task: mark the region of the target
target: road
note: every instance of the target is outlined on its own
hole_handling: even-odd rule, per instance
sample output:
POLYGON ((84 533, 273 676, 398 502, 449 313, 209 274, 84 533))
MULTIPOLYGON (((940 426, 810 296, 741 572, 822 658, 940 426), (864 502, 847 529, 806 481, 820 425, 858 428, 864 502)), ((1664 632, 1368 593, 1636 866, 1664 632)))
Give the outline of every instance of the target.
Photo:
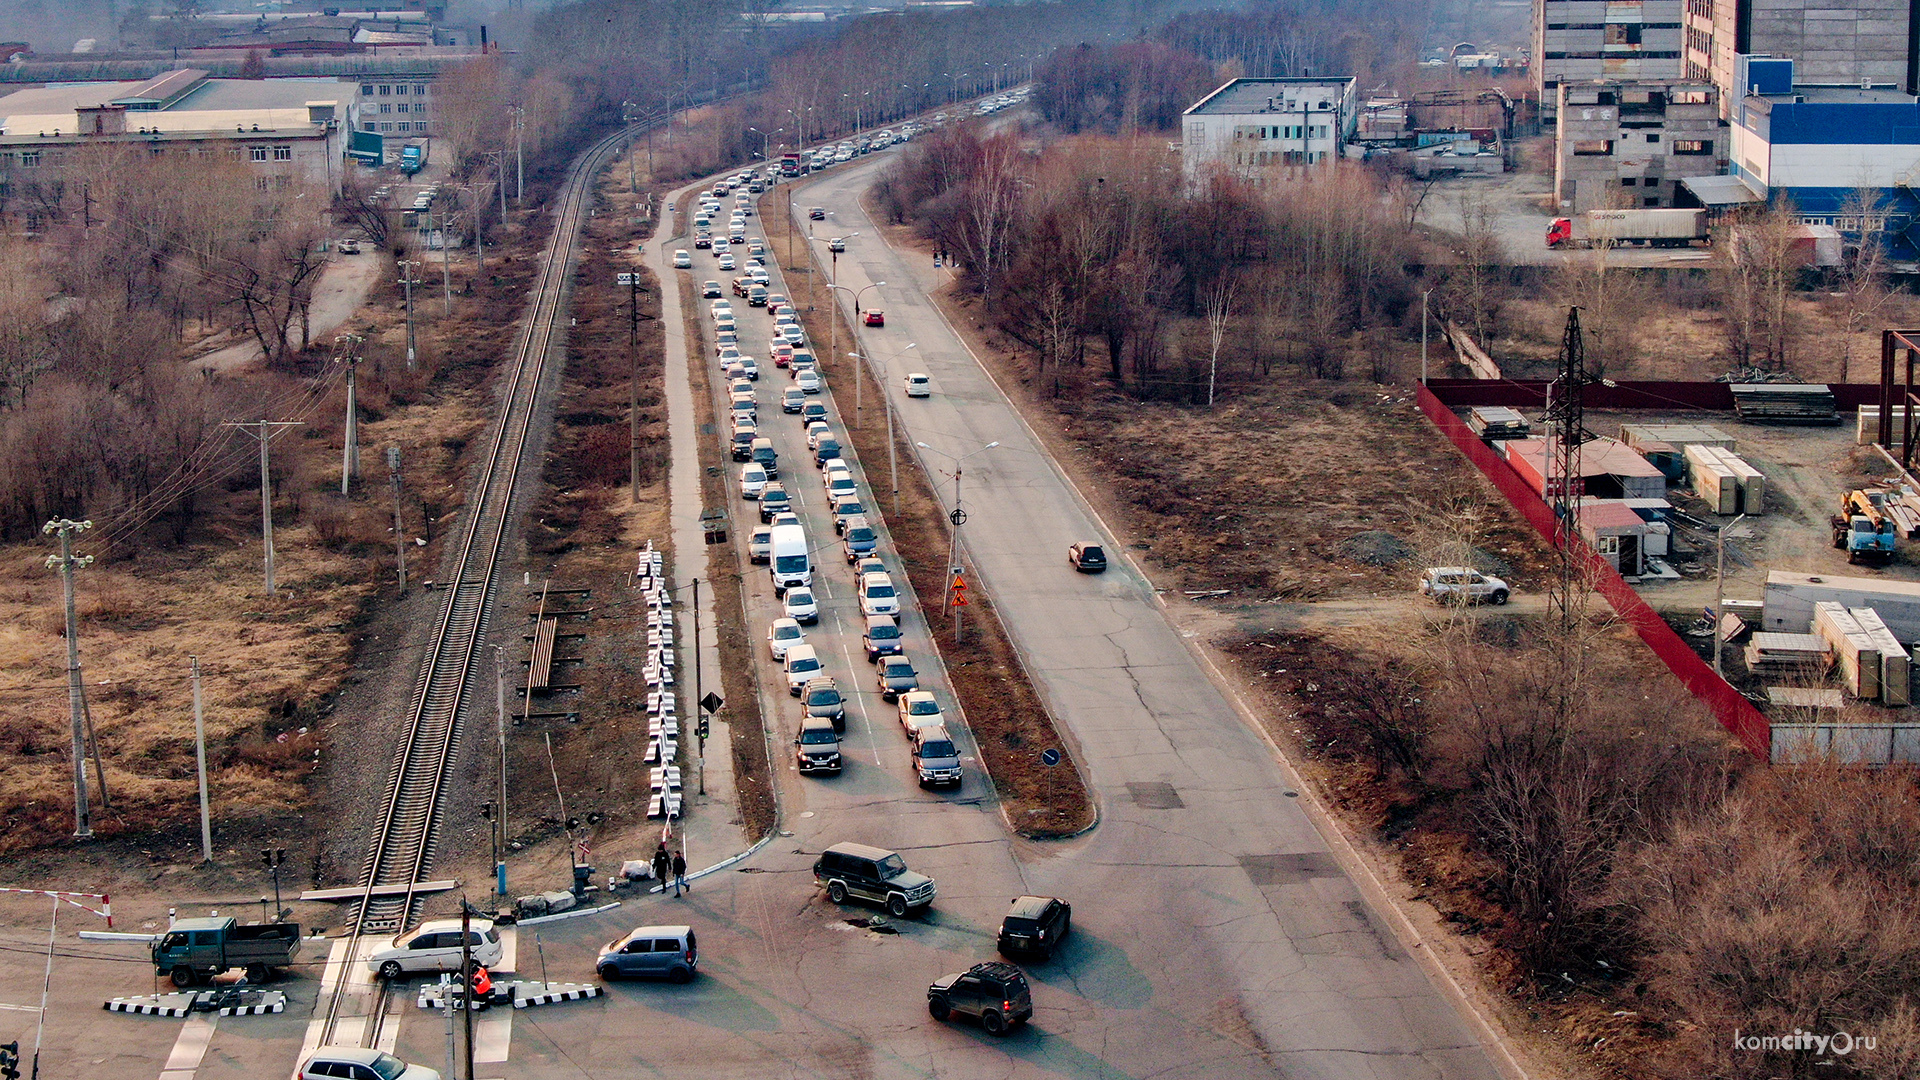
MULTIPOLYGON (((1088 839, 1026 865, 1033 888, 1081 899, 1085 920, 1123 932, 1137 993, 1191 1022, 1224 1007, 1244 1014, 1249 1032, 1282 1073, 1336 1077, 1483 1077, 1495 1070, 1460 1018, 1346 873, 1289 788, 1292 781, 1271 747, 1246 723, 1166 617, 1147 582, 1124 561, 1097 579, 1076 575, 1063 562, 1068 543, 1105 536, 1085 503, 922 291, 936 272, 917 255, 889 249, 858 203, 882 162, 869 161, 801 187, 796 202, 828 207, 840 232, 862 232, 838 262, 838 283, 857 289, 877 281, 889 282, 868 305, 886 310, 886 328, 862 331, 862 353, 883 356, 917 342, 911 367, 932 375, 935 395, 922 401, 904 398, 898 365, 882 374, 913 439, 957 457, 996 440, 1001 446, 972 459, 966 469, 965 549, 1056 716, 1070 730, 1101 806, 1102 824, 1088 839)), ((924 463, 937 472, 948 459, 933 454, 924 463)))

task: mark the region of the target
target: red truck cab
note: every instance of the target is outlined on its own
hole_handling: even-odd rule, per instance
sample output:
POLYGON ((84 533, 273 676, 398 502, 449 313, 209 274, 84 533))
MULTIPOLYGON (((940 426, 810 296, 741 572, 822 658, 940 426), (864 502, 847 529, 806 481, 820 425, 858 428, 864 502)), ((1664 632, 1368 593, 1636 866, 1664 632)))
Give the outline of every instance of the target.
POLYGON ((1557 218, 1550 223, 1546 234, 1546 243, 1549 248, 1558 248, 1572 239, 1573 224, 1570 218, 1557 218))

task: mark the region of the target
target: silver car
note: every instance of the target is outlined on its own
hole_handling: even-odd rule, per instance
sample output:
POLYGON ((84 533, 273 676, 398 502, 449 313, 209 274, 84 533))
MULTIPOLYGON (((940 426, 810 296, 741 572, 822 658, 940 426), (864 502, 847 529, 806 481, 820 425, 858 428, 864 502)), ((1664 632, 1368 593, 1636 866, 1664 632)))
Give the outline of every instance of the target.
POLYGON ((602 979, 610 981, 617 978, 665 978, 684 985, 697 973, 698 955, 696 934, 688 925, 672 926, 645 926, 637 928, 625 936, 602 947, 595 968, 602 979))

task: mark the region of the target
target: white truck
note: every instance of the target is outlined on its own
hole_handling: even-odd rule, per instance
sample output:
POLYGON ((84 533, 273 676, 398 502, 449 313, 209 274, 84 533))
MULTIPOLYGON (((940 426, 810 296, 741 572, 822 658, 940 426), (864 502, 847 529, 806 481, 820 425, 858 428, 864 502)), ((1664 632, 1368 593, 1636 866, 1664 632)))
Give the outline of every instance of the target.
POLYGON ((1642 245, 1661 247, 1688 246, 1709 237, 1707 214, 1704 209, 1641 208, 1589 210, 1570 218, 1557 218, 1549 224, 1545 242, 1549 248, 1581 248, 1607 244, 1623 246, 1642 245))
POLYGON ((773 526, 770 549, 770 572, 776 595, 784 595, 788 589, 796 586, 811 587, 812 571, 809 545, 804 528, 796 523, 773 526))

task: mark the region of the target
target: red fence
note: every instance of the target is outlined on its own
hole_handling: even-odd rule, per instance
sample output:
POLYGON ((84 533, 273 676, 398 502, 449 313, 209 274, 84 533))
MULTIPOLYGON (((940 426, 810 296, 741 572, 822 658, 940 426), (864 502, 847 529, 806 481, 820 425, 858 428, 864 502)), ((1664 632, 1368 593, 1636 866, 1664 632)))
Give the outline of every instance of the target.
MULTIPOLYGON (((1722 725, 1763 761, 1770 757, 1770 723, 1759 711, 1704 662, 1607 562, 1582 542, 1578 548, 1596 589, 1694 696, 1710 708, 1722 725)), ((1436 394, 1421 386, 1417 397, 1422 411, 1487 478, 1550 544, 1556 531, 1554 513, 1508 463, 1484 443, 1436 394)), ((1482 392, 1471 404, 1505 404, 1488 398, 1483 391, 1495 388, 1475 380, 1482 392)), ((1711 386, 1720 384, 1668 384, 1687 386, 1711 386)))

